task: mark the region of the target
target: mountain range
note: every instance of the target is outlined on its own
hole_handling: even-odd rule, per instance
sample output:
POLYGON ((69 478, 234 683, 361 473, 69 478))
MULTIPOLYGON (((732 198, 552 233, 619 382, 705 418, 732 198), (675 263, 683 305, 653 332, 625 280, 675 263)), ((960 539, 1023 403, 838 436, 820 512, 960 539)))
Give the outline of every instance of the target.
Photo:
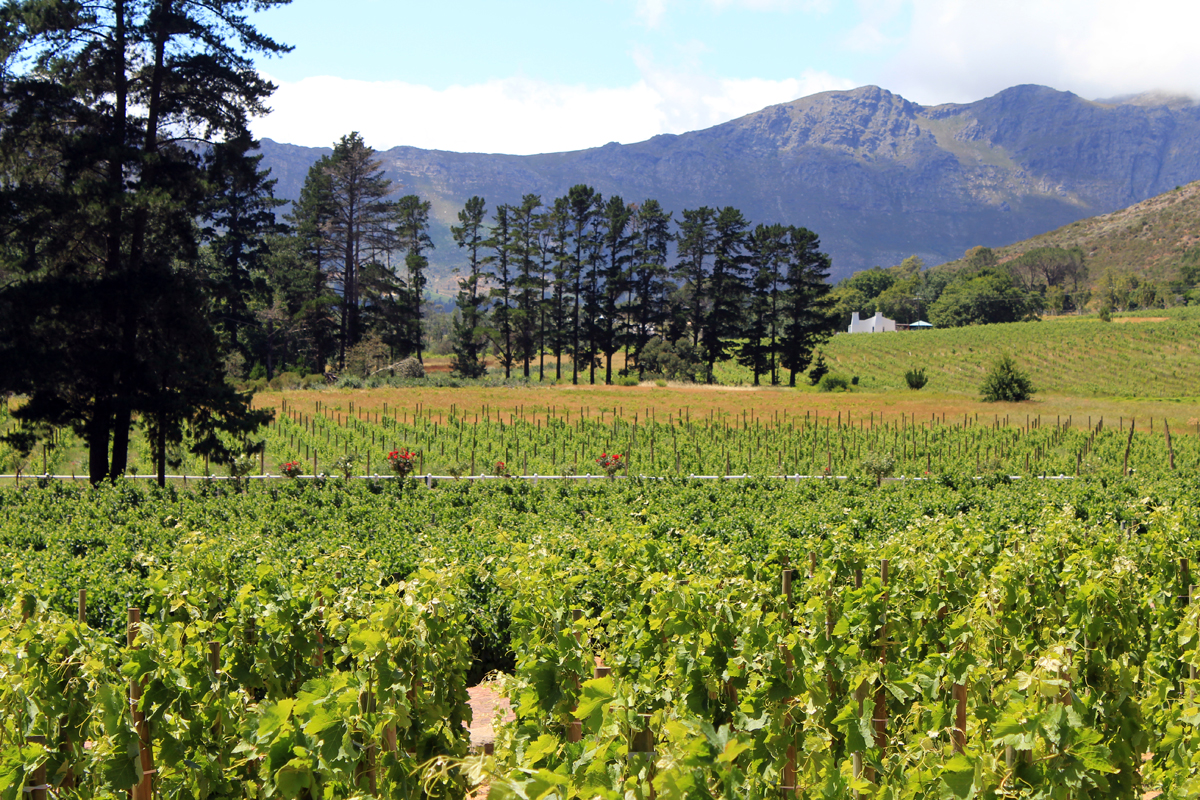
MULTIPOLYGON (((435 287, 450 290, 449 271, 460 259, 448 232, 465 200, 475 194, 487 199, 489 210, 533 192, 549 202, 580 182, 635 203, 652 197, 677 216, 684 208, 735 206, 752 222, 799 224, 816 232, 833 260, 834 280, 873 265, 889 266, 915 254, 931 265, 955 259, 972 246, 1000 247, 1091 216, 1123 208, 1200 178, 1200 105, 1188 98, 1153 93, 1094 102, 1043 86, 1021 85, 973 103, 922 106, 876 86, 817 94, 768 108, 707 129, 625 145, 615 143, 578 151, 524 156, 453 152, 397 147, 377 153, 398 194, 416 194, 433 203, 435 287)), ((310 165, 332 149, 302 147, 263 140, 262 151, 283 199, 296 199, 310 165)))

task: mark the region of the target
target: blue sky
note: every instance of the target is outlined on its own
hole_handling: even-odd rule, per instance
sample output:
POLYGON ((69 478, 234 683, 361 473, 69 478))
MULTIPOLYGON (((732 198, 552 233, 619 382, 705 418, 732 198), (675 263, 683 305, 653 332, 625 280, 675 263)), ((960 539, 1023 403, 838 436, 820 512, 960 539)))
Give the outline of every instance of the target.
POLYGON ((1200 49, 1191 41, 1200 25, 1200 3, 1151 0, 906 0, 447 0, 443 3, 384 0, 293 0, 292 5, 254 15, 260 30, 296 48, 291 54, 258 63, 279 86, 271 115, 254 123, 257 135, 308 146, 325 146, 354 129, 378 150, 400 145, 460 151, 527 153, 577 149, 702 128, 815 92, 875 84, 923 104, 971 102, 1018 83, 1040 83, 1093 99, 1156 89, 1200 95, 1200 49))

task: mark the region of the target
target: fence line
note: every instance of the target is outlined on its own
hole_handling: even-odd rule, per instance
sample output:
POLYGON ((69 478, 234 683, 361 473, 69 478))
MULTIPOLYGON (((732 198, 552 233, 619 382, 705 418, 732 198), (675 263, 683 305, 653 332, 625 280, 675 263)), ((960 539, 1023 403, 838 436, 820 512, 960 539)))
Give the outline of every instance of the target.
MULTIPOLYGON (((741 480, 759 478, 798 482, 802 480, 848 480, 867 476, 833 475, 755 475, 747 474, 666 476, 660 475, 612 476, 592 474, 578 475, 517 475, 505 476, 484 474, 463 476, 423 474, 409 476, 429 486, 434 482, 459 481, 522 480, 536 483, 541 480, 582 480, 586 482, 635 478, 650 480, 686 479, 691 480, 741 480)), ((208 482, 288 480, 316 480, 347 479, 343 476, 331 474, 301 475, 291 479, 283 475, 265 474, 242 477, 208 475, 164 475, 165 480, 208 482)), ((89 481, 88 475, 58 475, 22 473, 18 474, 0 474, 0 480, 34 480, 89 481)), ((1035 479, 1040 480, 1076 480, 1076 475, 1007 475, 1009 480, 1035 479)), ((350 475, 348 480, 399 480, 399 475, 350 475)), ((936 480, 936 477, 899 477, 883 478, 884 482, 921 481, 936 480)), ((157 475, 126 475, 123 480, 157 481, 157 475)), ((972 476, 976 480, 984 480, 983 476, 972 476)))

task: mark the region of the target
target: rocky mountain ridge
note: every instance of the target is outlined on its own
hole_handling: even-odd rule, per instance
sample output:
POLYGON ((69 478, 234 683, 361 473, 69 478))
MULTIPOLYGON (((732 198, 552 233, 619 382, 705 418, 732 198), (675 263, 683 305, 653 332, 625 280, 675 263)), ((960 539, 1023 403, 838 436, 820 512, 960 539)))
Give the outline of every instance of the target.
MULTIPOLYGON (((712 128, 625 145, 615 143, 579 151, 523 156, 445 152, 398 146, 378 154, 400 194, 414 193, 432 201, 436 220, 434 266, 445 278, 459 259, 448 231, 464 201, 474 194, 486 198, 490 209, 534 192, 548 202, 576 183, 590 183, 606 196, 617 194, 634 203, 653 197, 677 215, 686 207, 735 205, 753 222, 799 224, 816 231, 833 259, 835 279, 871 265, 891 265, 914 253, 930 264, 952 260, 974 245, 1003 246, 1084 218, 1109 213, 1200 178, 1200 105, 1187 98, 1150 94, 1096 102, 1042 86, 1016 86, 974 103, 921 106, 876 86, 822 93, 767 108, 712 128)), ((330 149, 297 147, 265 140, 262 148, 282 198, 296 198, 309 166, 330 149)))

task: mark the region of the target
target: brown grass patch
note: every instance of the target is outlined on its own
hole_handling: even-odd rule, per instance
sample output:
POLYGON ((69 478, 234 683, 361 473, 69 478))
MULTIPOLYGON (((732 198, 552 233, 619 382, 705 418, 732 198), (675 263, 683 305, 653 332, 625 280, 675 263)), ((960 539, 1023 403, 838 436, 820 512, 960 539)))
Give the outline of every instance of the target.
POLYGON ((278 408, 284 400, 290 407, 310 414, 318 404, 344 414, 352 407, 359 413, 392 414, 410 418, 416 412, 444 420, 453 411, 473 422, 475 417, 536 419, 548 415, 611 419, 614 412, 625 419, 654 419, 664 422, 669 418, 714 419, 734 423, 802 418, 807 414, 825 418, 892 420, 903 414, 918 421, 943 416, 947 422, 965 415, 977 419, 1033 417, 1071 419, 1076 427, 1086 427, 1089 418, 1112 420, 1136 418, 1140 427, 1151 419, 1169 421, 1173 433, 1198 433, 1194 406, 1165 400, 1086 398, 1040 394, 1026 403, 986 403, 967 395, 923 391, 820 393, 810 388, 792 389, 781 387, 719 387, 684 385, 622 387, 584 384, 513 388, 383 388, 379 389, 267 392, 256 395, 255 406, 278 408))

